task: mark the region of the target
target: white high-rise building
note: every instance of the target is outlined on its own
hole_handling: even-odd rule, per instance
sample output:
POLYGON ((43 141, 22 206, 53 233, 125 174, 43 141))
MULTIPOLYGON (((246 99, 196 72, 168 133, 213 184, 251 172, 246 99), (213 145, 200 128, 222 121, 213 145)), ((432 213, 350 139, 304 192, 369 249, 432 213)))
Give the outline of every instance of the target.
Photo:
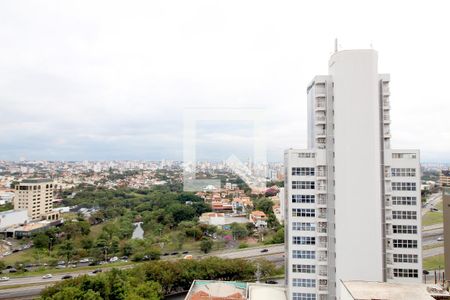
POLYGON ((285 151, 286 251, 286 280, 289 300, 339 299, 340 280, 361 280, 386 282, 420 282, 422 274, 420 192, 420 166, 418 150, 394 150, 390 148, 390 110, 389 75, 377 73, 377 52, 373 50, 350 50, 333 53, 329 62, 329 75, 315 77, 307 89, 308 109, 308 150, 289 149, 285 151))

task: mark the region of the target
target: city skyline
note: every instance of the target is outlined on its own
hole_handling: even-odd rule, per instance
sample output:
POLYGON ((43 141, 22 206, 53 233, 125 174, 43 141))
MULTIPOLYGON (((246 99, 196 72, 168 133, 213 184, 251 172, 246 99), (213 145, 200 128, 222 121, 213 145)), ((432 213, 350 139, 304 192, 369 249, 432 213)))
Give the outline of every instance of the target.
MULTIPOLYGON (((340 38, 341 49, 373 47, 381 53, 380 71, 395 74, 392 78, 392 134, 397 137, 393 148, 421 147, 423 162, 449 162, 450 141, 446 113, 450 107, 445 94, 433 86, 445 86, 445 76, 440 75, 450 62, 442 59, 450 49, 450 44, 444 37, 449 24, 444 9, 410 3, 400 26, 395 15, 403 14, 404 6, 378 3, 368 5, 349 0, 346 4, 360 10, 357 15, 347 11, 345 5, 332 3, 324 6, 312 3, 304 4, 289 2, 278 5, 248 3, 239 5, 204 2, 170 4, 159 2, 122 6, 116 3, 83 5, 49 1, 47 5, 38 3, 2 3, 0 11, 0 37, 4 42, 0 54, 0 99, 3 113, 0 122, 0 160, 19 160, 22 156, 29 160, 158 160, 163 159, 182 160, 183 110, 191 108, 260 108, 269 112, 266 123, 268 161, 282 161, 283 150, 288 147, 298 148, 306 143, 306 103, 304 93, 310 74, 326 74, 327 66, 323 59, 332 52, 334 37, 340 38), (327 20, 335 24, 333 29, 315 22, 316 16, 306 11, 320 11, 327 20), (425 22, 416 22, 428 13, 434 16, 425 22), (383 22, 377 22, 380 15, 384 15, 383 22), (104 8, 109 14, 101 13, 104 8)), ((250 157, 249 125, 217 123, 206 126, 199 137, 198 150, 200 160, 224 160, 232 153, 242 159, 250 157)))

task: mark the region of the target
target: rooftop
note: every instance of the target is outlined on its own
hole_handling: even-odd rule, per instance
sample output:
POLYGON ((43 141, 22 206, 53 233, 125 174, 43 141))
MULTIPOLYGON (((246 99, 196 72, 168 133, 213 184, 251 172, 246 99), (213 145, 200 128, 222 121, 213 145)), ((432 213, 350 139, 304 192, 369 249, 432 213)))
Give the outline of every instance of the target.
POLYGON ((247 284, 242 282, 224 281, 213 281, 195 280, 192 284, 190 290, 185 299, 186 300, 235 300, 246 299, 247 284))
MULTIPOLYGON (((361 300, 371 300, 375 299, 390 300, 432 300, 437 299, 432 296, 437 296, 441 299, 450 299, 450 294, 437 285, 418 284, 408 283, 392 283, 380 282, 358 281, 343 281, 343 288, 352 298, 350 299, 361 300)), ((340 293, 343 294, 344 290, 340 293)))
POLYGON ((23 179, 21 183, 28 184, 47 183, 51 183, 53 182, 52 179, 40 178, 31 178, 29 179, 23 179))

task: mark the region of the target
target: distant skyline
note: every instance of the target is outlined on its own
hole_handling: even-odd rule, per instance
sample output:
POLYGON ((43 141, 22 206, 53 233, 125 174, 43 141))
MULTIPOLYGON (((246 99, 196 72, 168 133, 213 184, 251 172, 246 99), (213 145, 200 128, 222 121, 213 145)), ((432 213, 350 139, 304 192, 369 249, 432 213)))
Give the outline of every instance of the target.
MULTIPOLYGON (((393 148, 420 148, 423 162, 450 162, 450 100, 445 90, 448 80, 450 41, 447 30, 450 26, 445 1, 418 1, 405 3, 350 1, 315 2, 311 1, 135 1, 131 3, 122 1, 64 2, 56 1, 1 1, 0 6, 0 112, 0 160, 19 160, 22 156, 29 160, 182 160, 183 110, 193 108, 226 108, 251 108, 266 109, 267 115, 266 130, 268 161, 282 161, 284 148, 306 148, 306 87, 315 74, 327 74, 326 62, 333 50, 334 38, 339 38, 340 49, 373 48, 379 52, 380 73, 391 73, 391 107, 393 148)), ((199 124, 198 137, 198 159, 221 161, 233 154, 245 160, 252 155, 252 125, 248 122, 228 124, 219 121, 199 124)))

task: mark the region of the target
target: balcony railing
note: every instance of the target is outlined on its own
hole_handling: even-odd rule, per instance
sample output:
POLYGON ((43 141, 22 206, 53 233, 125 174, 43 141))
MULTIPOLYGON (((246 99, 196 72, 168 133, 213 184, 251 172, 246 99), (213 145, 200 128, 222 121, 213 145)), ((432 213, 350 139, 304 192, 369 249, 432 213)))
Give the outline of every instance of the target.
POLYGON ((325 262, 327 261, 327 256, 319 256, 318 259, 318 261, 325 262))
POLYGON ((328 290, 328 286, 326 285, 319 285, 319 291, 324 291, 328 290))
POLYGON ((327 242, 319 242, 318 245, 319 248, 327 248, 327 242))
POLYGON ((316 122, 325 122, 326 121, 326 117, 324 116, 317 116, 316 118, 316 122))
POLYGON ((319 275, 322 276, 327 276, 327 270, 325 269, 321 270, 319 270, 319 275))

